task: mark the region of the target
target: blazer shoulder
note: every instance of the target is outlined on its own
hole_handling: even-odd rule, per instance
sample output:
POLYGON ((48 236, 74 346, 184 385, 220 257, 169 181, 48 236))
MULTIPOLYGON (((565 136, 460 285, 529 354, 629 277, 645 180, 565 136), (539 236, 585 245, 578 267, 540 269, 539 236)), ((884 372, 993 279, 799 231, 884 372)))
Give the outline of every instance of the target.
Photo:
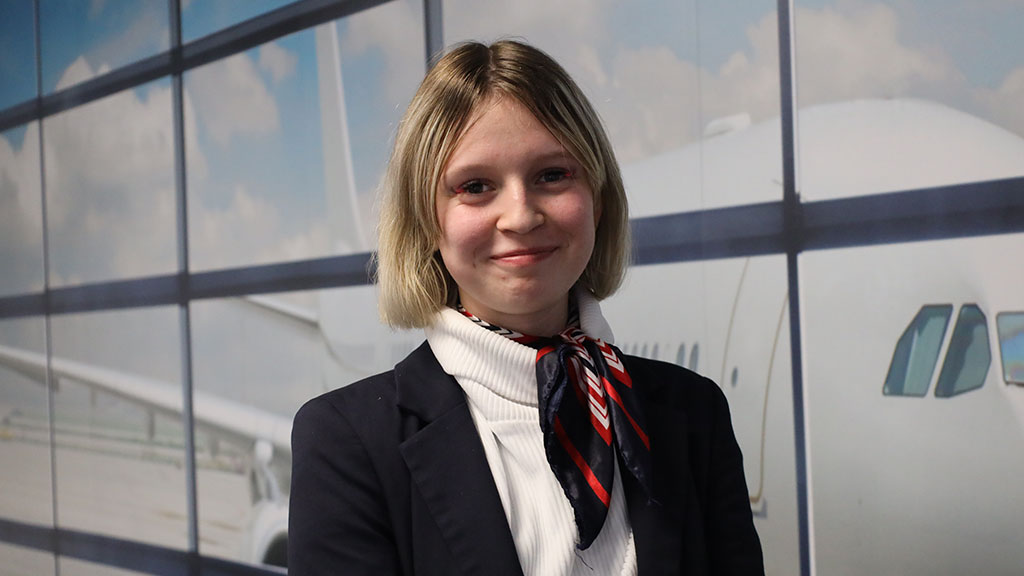
POLYGON ((348 428, 345 432, 355 434, 364 439, 372 439, 385 429, 395 428, 399 417, 396 402, 394 369, 371 376, 340 388, 335 389, 308 400, 295 414, 293 426, 293 445, 301 431, 318 435, 327 431, 348 428))
POLYGON ((672 363, 635 356, 625 355, 623 359, 630 377, 640 388, 643 394, 649 401, 688 406, 724 403, 725 397, 719 386, 712 380, 688 369, 672 363))

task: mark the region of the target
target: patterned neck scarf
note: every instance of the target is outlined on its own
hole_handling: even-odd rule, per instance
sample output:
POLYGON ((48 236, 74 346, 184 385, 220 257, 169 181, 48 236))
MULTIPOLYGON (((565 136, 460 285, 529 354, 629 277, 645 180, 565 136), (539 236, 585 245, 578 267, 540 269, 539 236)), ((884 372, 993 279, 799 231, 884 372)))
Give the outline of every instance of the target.
POLYGON ((572 506, 579 537, 578 547, 581 551, 589 548, 600 532, 608 512, 613 485, 616 451, 627 469, 637 480, 650 498, 651 457, 644 416, 617 348, 598 339, 589 338, 581 329, 576 304, 572 301, 567 329, 552 337, 530 336, 490 324, 473 315, 459 304, 458 311, 481 327, 538 350, 536 360, 540 421, 548 463, 572 506))

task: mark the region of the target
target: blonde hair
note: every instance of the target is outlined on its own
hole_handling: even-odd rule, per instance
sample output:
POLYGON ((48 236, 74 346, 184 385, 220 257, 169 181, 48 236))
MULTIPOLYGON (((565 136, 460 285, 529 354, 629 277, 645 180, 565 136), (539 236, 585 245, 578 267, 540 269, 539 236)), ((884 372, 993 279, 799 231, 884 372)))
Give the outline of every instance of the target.
POLYGON ((383 184, 376 275, 380 288, 380 312, 383 322, 397 328, 427 327, 441 308, 455 303, 459 289, 442 262, 437 246, 441 233, 435 206, 437 189, 447 164, 476 108, 492 96, 511 96, 528 109, 581 164, 601 210, 592 257, 577 283, 602 300, 618 290, 627 267, 630 248, 628 210, 619 167, 596 112, 567 72, 544 52, 520 42, 505 40, 489 45, 473 42, 460 44, 443 56, 425 77, 401 121, 383 184))

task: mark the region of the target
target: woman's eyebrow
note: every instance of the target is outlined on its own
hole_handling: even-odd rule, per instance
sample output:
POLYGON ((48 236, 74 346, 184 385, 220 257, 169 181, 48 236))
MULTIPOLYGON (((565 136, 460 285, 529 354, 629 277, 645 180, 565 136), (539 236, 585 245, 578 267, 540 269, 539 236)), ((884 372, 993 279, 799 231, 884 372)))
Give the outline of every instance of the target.
MULTIPOLYGON (((478 161, 470 160, 469 162, 458 164, 454 163, 449 165, 444 172, 444 177, 462 176, 467 173, 482 172, 494 169, 493 163, 486 161, 478 161)), ((529 160, 531 164, 578 162, 568 151, 563 148, 553 149, 532 156, 529 160)))

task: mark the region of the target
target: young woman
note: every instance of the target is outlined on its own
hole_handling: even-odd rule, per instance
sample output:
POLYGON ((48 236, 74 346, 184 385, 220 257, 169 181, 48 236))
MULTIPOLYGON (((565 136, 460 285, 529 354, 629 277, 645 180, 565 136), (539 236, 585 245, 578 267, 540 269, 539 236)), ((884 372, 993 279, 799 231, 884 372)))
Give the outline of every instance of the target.
POLYGON ((381 314, 392 327, 424 327, 428 341, 388 372, 328 393, 307 403, 295 417, 289 537, 290 574, 421 574, 540 575, 761 574, 764 566, 750 511, 741 460, 724 396, 714 383, 678 366, 624 355, 616 348, 597 302, 617 290, 625 270, 629 248, 626 198, 615 158, 596 113, 564 69, 539 50, 514 41, 462 44, 443 57, 424 80, 401 122, 385 182, 378 256, 381 314))

